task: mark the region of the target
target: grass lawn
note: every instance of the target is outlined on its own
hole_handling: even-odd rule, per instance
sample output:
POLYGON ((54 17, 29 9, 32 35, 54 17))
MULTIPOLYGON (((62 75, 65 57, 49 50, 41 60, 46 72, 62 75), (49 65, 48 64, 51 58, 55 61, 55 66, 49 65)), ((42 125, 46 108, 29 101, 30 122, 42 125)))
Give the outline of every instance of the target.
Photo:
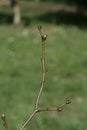
MULTIPOLYGON (((83 30, 75 26, 70 26, 60 25, 58 26, 50 24, 43 24, 43 32, 46 32, 48 36, 46 43, 46 53, 45 51, 46 59, 46 63, 47 73, 45 85, 42 97, 41 98, 40 106, 57 106, 64 102, 68 97, 72 100, 72 103, 68 106, 61 113, 53 112, 47 112, 38 114, 31 122, 30 126, 26 126, 25 130, 58 130, 56 129, 63 130, 86 130, 87 122, 87 30, 83 30)), ((2 25, 4 26, 0 26, 0 114, 4 111, 7 115, 7 119, 8 123, 12 129, 10 130, 17 130, 23 122, 28 116, 32 111, 38 91, 40 85, 41 75, 41 65, 40 61, 41 57, 41 46, 39 34, 36 25, 32 25, 28 28, 15 28, 11 26, 6 26, 2 25)), ((5 130, 2 125, 3 123, 0 119, 0 130, 5 130)))

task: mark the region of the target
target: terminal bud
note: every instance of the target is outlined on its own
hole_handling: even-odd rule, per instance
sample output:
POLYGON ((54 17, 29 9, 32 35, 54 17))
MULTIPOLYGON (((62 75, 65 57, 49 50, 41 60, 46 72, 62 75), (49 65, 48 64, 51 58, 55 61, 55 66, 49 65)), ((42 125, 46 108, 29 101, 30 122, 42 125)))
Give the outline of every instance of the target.
POLYGON ((46 40, 47 36, 45 33, 43 36, 42 34, 42 41, 44 42, 46 40))
POLYGON ((5 121, 6 117, 5 113, 2 113, 1 116, 2 120, 5 121))

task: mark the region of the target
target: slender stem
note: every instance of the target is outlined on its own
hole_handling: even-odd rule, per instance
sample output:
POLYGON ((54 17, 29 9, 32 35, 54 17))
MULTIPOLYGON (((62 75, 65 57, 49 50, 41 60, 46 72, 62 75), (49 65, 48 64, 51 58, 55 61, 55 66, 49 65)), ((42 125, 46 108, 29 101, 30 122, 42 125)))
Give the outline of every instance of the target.
POLYGON ((26 127, 24 126, 28 126, 27 125, 35 115, 37 112, 37 110, 34 110, 33 112, 27 119, 20 128, 19 130, 22 130, 26 127))
POLYGON ((45 62, 45 45, 43 41, 42 44, 42 56, 41 60, 42 66, 42 77, 40 89, 35 103, 35 108, 33 109, 37 109, 39 104, 40 99, 44 85, 46 73, 45 62))
POLYGON ((4 127, 8 129, 6 130, 11 130, 7 123, 5 121, 4 123, 4 127))

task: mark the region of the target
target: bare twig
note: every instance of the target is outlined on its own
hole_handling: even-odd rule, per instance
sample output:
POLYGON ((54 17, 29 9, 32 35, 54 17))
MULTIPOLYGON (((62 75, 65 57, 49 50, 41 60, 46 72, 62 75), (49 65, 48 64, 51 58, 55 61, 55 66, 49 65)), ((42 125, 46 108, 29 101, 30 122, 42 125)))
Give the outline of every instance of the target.
MULTIPOLYGON (((42 67, 42 77, 41 82, 40 89, 38 93, 38 96, 37 96, 34 108, 33 112, 31 114, 21 126, 19 129, 19 130, 23 130, 30 122, 32 119, 36 114, 36 113, 48 111, 56 111, 61 112, 63 109, 65 105, 70 104, 70 100, 66 100, 62 105, 55 107, 52 108, 48 107, 43 108, 39 109, 38 106, 39 108, 39 104, 41 96, 44 86, 44 85, 46 74, 45 59, 45 41, 47 37, 47 35, 42 35, 42 27, 40 26, 38 26, 38 29, 40 34, 42 45, 42 55, 41 59, 42 67)), ((1 117, 4 123, 4 127, 8 130, 10 130, 10 129, 6 121, 6 115, 4 114, 2 114, 1 117)))

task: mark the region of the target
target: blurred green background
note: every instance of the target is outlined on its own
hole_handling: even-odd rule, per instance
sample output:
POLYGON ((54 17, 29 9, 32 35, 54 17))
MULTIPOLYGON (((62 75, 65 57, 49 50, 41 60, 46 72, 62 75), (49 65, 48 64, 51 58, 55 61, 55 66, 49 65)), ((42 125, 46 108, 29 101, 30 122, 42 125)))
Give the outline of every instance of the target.
MULTIPOLYGON (((55 112, 47 112, 39 113, 31 122, 25 129, 26 130, 30 129, 31 130, 58 130, 56 129, 63 130, 86 130, 87 124, 87 15, 86 4, 83 4, 79 9, 77 3, 72 4, 67 1, 63 1, 60 5, 60 1, 54 1, 50 2, 49 0, 43 2, 39 0, 35 1, 34 0, 30 2, 20 1, 19 5, 21 9, 20 13, 21 17, 21 21, 19 25, 14 25, 13 22, 14 12, 13 7, 10 7, 10 5, 5 3, 1 3, 0 8, 0 114, 5 112, 7 116, 7 121, 12 130, 17 130, 26 119, 30 115, 33 110, 34 105, 38 92, 40 86, 41 78, 41 61, 40 63, 41 55, 41 43, 39 33, 37 29, 38 24, 43 26, 43 33, 46 33, 48 37, 47 38, 45 46, 45 52, 47 73, 46 80, 43 92, 40 103, 40 107, 44 107, 47 106, 52 107, 57 106, 63 103, 67 98, 71 99, 72 103, 64 109, 61 113, 55 112)), ((0 119, 0 129, 4 130, 3 123, 0 119)), ((80 5, 81 0, 77 1, 80 5)))

